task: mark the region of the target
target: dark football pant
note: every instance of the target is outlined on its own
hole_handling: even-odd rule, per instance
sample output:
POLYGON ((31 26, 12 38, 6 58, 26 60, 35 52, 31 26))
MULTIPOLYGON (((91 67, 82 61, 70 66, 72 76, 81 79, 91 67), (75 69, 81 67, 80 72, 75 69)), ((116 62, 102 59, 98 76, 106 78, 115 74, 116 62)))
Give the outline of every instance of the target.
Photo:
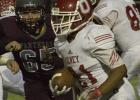
POLYGON ((27 81, 29 82, 25 82, 24 86, 25 90, 25 100, 54 100, 51 96, 51 91, 49 89, 48 84, 43 83, 45 82, 39 81, 27 81))
POLYGON ((25 100, 73 100, 72 93, 71 91, 67 94, 60 96, 56 96, 58 97, 53 98, 51 92, 49 88, 49 85, 48 84, 41 81, 28 81, 30 82, 26 82, 24 85, 25 89, 25 100))

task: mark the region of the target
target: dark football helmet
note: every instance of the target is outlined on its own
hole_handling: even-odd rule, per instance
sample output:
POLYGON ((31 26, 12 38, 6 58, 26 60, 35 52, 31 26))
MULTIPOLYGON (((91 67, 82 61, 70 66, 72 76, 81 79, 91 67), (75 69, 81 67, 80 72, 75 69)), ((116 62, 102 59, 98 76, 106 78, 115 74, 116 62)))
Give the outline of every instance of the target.
POLYGON ((93 11, 92 6, 92 1, 90 0, 54 0, 52 7, 52 25, 53 29, 57 36, 58 35, 67 35, 75 31, 77 31, 83 27, 85 25, 91 20, 93 11))
POLYGON ((15 9, 17 20, 22 28, 26 33, 29 33, 33 35, 36 35, 36 31, 39 29, 41 29, 44 24, 45 18, 45 4, 44 0, 16 0, 15 7, 15 9))

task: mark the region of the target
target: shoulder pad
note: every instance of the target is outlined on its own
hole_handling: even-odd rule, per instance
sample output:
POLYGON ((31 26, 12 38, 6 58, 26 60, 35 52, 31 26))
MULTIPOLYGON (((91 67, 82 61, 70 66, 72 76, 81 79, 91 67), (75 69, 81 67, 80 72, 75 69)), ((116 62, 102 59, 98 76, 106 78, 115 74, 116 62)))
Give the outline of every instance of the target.
POLYGON ((113 4, 115 3, 110 1, 112 0, 104 0, 100 2, 99 3, 95 9, 94 8, 94 12, 98 14, 100 17, 101 18, 105 17, 106 16, 111 12, 115 10, 116 11, 117 11, 116 4, 113 4))

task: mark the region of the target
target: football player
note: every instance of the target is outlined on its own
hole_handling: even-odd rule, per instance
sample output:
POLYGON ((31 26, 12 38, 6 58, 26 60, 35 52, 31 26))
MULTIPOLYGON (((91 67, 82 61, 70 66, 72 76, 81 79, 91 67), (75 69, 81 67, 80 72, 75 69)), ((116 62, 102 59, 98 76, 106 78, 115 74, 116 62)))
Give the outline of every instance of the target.
POLYGON ((128 72, 128 77, 130 80, 133 76, 138 75, 138 84, 137 88, 139 96, 140 96, 140 58, 139 54, 140 50, 140 16, 137 8, 133 0, 96 0, 100 2, 93 1, 95 2, 92 4, 96 4, 94 7, 94 12, 98 14, 98 15, 103 21, 106 25, 108 25, 113 32, 115 36, 115 40, 118 46, 122 52, 122 54, 121 56, 127 66, 126 65, 128 72))
MULTIPOLYGON (((6 65, 3 65, 1 61, 0 62, 0 77, 2 80, 1 84, 0 85, 0 100, 7 100, 8 95, 7 94, 8 92, 6 91, 9 91, 17 94, 24 95, 23 83, 24 83, 22 76, 21 71, 20 71, 17 73, 13 75, 9 69, 8 69, 6 65), (4 98, 3 95, 3 88, 4 90, 4 98)), ((0 7, 0 19, 3 19, 11 16, 15 16, 14 5, 15 0, 1 0, 0 7)), ((7 54, 3 54, 1 57, 7 58, 8 57, 13 58, 13 57, 12 53, 5 53, 7 54)), ((4 60, 7 60, 5 59, 1 58, 4 60)))
MULTIPOLYGON (((78 79, 81 84, 82 88, 82 92, 80 97, 79 100, 94 100, 98 99, 109 100, 135 100, 135 96, 133 88, 126 78, 125 77, 127 74, 126 66, 125 65, 120 57, 117 53, 114 48, 115 45, 114 36, 110 29, 105 25, 100 25, 95 23, 97 22, 94 19, 94 15, 92 15, 93 10, 92 8, 92 4, 91 0, 54 0, 53 6, 52 9, 52 25, 57 37, 56 38, 56 45, 58 49, 58 53, 63 59, 66 67, 71 67, 75 73, 78 77, 78 79), (104 69, 104 67, 109 69, 106 72, 104 69)), ((55 87, 54 90, 51 86, 51 79, 50 81, 50 86, 53 92, 59 93, 55 87)))
POLYGON ((14 59, 8 59, 3 63, 6 63, 9 69, 14 73, 18 72, 20 66, 20 68, 23 76, 23 80, 25 81, 24 85, 25 95, 25 99, 28 100, 58 100, 66 100, 66 98, 60 98, 62 99, 52 97, 52 94, 48 86, 49 80, 52 76, 55 70, 63 66, 62 58, 61 60, 57 55, 53 44, 55 36, 51 28, 50 19, 50 12, 45 12, 50 10, 51 9, 45 6, 49 1, 50 0, 16 0, 15 9, 16 16, 7 17, 0 20, 0 50, 0 54, 6 53, 7 52, 12 51, 13 55, 14 55, 14 59), (47 48, 48 53, 44 51, 44 48, 47 48))

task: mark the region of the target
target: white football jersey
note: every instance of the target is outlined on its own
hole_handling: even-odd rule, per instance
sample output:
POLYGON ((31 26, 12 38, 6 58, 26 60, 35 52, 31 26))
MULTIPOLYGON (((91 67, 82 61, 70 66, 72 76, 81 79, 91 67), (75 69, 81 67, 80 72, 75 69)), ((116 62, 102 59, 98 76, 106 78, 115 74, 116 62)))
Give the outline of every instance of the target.
POLYGON ((68 41, 63 39, 63 41, 58 38, 56 38, 56 43, 55 45, 58 49, 59 53, 63 59, 65 64, 65 66, 70 67, 75 71, 75 73, 79 75, 82 86, 86 88, 87 87, 94 88, 99 86, 105 81, 108 76, 106 72, 104 70, 101 64, 101 62, 106 65, 112 69, 117 67, 123 64, 122 60, 121 59, 114 49, 114 38, 113 34, 108 27, 104 25, 104 26, 94 24, 93 22, 90 22, 88 25, 78 32, 75 38, 72 42, 69 43, 68 41))
POLYGON ((110 26, 112 30, 115 35, 115 39, 123 52, 127 51, 130 47, 131 48, 140 44, 140 17, 137 9, 135 5, 132 0, 100 0, 99 4, 97 6, 94 11, 94 12, 98 14, 101 19, 110 26), (114 14, 112 13, 116 13, 116 15, 114 14), (133 2, 130 2, 131 1, 133 2))
POLYGON ((133 0, 124 0, 127 2, 133 3, 134 5, 135 1, 133 0))

